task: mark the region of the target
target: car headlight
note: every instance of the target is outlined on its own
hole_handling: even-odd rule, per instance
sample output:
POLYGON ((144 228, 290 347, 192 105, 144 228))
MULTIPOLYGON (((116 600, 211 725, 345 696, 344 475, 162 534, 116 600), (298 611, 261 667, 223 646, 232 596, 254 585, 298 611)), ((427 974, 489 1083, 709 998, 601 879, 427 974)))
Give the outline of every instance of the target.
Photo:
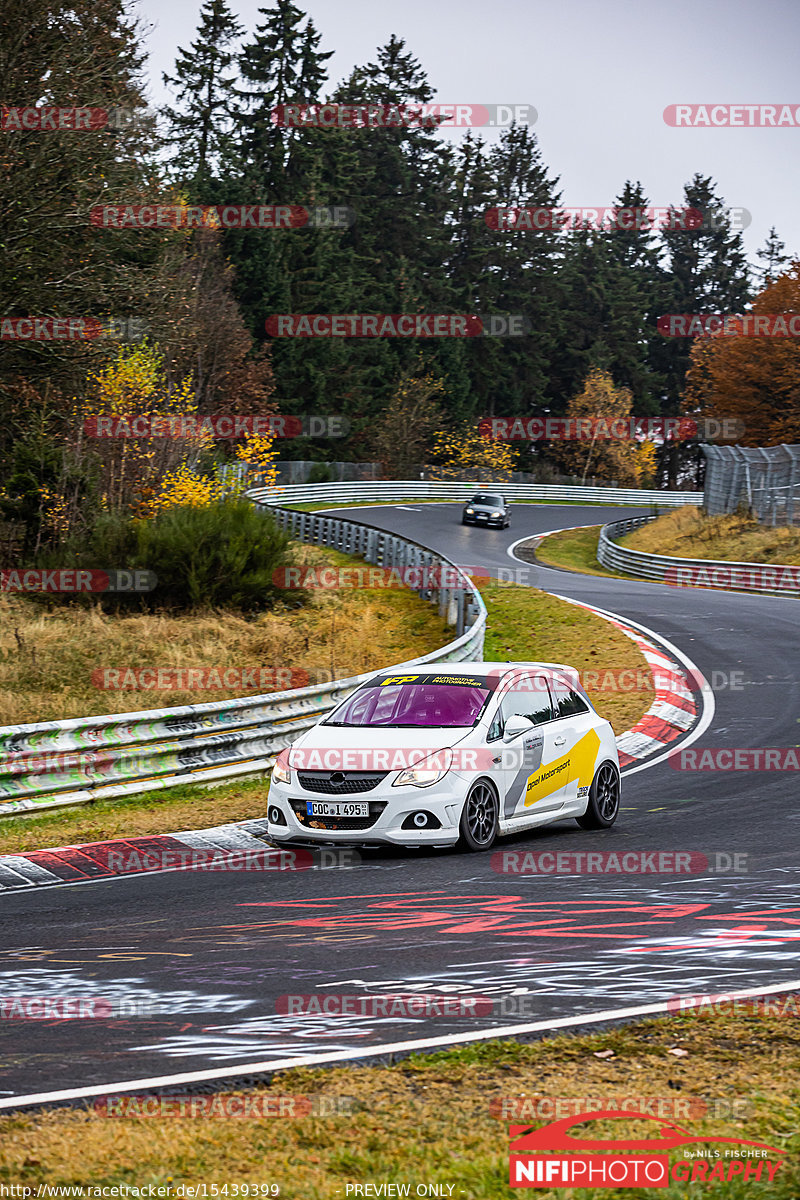
POLYGON ((417 763, 401 771, 393 782, 392 786, 406 786, 427 787, 437 782, 445 776, 451 767, 453 757, 452 750, 448 747, 424 758, 417 763))
POLYGON ((501 511, 496 511, 492 513, 492 519, 502 517, 502 514, 503 515, 501 511))
POLYGON ((470 507, 466 507, 464 511, 465 511, 465 515, 474 515, 474 509, 470 507))
POLYGON ((280 784, 289 785, 291 781, 290 748, 286 747, 279 753, 272 770, 272 781, 280 784))

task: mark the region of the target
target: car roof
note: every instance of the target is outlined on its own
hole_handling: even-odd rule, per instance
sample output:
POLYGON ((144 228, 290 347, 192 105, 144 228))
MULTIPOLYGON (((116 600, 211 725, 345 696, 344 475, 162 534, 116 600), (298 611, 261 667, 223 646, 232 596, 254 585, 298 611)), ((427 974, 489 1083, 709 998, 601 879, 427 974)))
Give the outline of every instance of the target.
POLYGON ((446 662, 414 664, 393 668, 386 668, 375 672, 375 676, 392 675, 439 675, 446 674, 456 676, 487 674, 495 674, 510 675, 521 670, 540 669, 561 671, 574 669, 563 664, 548 662, 501 662, 479 661, 477 662, 446 662))

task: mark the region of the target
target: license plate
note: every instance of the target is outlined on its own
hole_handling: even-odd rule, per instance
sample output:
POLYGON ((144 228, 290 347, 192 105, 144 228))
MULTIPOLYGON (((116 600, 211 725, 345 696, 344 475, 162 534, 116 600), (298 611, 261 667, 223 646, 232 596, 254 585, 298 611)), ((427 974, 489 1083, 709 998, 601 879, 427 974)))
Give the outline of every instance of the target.
POLYGON ((488 520, 488 514, 478 514, 478 519, 481 520, 488 520))
POLYGON ((307 801, 307 817, 367 817, 369 813, 369 806, 367 802, 329 802, 307 801))

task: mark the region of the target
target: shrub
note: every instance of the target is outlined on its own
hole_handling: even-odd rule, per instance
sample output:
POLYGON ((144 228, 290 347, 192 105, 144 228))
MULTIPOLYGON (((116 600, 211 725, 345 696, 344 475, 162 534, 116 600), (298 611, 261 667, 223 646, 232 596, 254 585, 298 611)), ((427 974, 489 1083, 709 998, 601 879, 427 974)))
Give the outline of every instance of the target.
POLYGON ((159 606, 171 608, 232 608, 246 611, 270 607, 278 591, 271 578, 275 569, 286 561, 289 538, 276 524, 272 517, 257 510, 249 501, 237 499, 206 507, 175 507, 163 511, 154 520, 138 524, 136 566, 155 572, 159 582, 152 596, 159 606))
MULTIPOLYGON (((165 509, 149 520, 134 520, 117 513, 101 513, 90 533, 80 541, 71 539, 39 558, 39 567, 78 567, 90 569, 144 569, 156 573, 157 585, 153 592, 134 594, 102 594, 92 596, 92 600, 100 600, 104 608, 162 608, 177 611, 194 611, 212 608, 252 611, 271 607, 279 591, 271 579, 276 568, 288 561, 289 539, 270 515, 258 511, 249 501, 239 498, 207 506, 182 506, 165 509)), ((47 602, 71 600, 72 596, 46 597, 47 602)))

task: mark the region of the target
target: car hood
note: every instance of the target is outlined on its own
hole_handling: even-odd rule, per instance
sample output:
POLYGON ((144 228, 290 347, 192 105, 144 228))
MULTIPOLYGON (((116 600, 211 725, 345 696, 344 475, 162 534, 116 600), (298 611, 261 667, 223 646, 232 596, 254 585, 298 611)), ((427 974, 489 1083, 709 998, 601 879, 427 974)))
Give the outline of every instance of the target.
POLYGON ((468 502, 463 506, 466 508, 471 508, 477 511, 482 511, 491 512, 504 509, 506 505, 502 504, 493 505, 479 504, 468 502))

